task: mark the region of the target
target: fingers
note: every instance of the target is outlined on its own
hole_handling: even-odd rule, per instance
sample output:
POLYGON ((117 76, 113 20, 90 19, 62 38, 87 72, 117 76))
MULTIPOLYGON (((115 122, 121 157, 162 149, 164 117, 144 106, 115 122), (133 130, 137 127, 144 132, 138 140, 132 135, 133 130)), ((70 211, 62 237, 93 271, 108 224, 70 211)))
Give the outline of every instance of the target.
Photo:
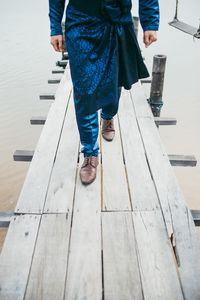
POLYGON ((60 52, 64 51, 63 50, 63 37, 59 39, 58 42, 58 47, 60 52))
POLYGON ((143 41, 145 45, 145 47, 148 47, 149 45, 149 35, 145 33, 144 32, 143 41))
POLYGON ((144 43, 146 48, 154 42, 157 41, 156 32, 157 31, 152 31, 148 30, 150 31, 144 31, 143 40, 144 43))
POLYGON ((61 35, 53 35, 55 36, 51 36, 51 40, 50 44, 54 47, 54 50, 58 52, 62 52, 63 50, 63 36, 61 35))

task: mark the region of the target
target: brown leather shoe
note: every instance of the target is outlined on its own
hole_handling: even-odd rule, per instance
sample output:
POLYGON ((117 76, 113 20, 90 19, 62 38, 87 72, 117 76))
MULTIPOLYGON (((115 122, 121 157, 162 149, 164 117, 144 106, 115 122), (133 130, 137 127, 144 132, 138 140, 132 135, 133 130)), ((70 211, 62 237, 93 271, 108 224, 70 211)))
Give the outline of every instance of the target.
POLYGON ((92 182, 93 182, 96 177, 97 166, 98 166, 99 161, 98 157, 89 155, 91 156, 85 157, 84 156, 84 161, 81 167, 80 173, 80 177, 83 184, 88 184, 92 182))
POLYGON ((114 119, 108 120, 102 118, 102 134, 103 138, 107 140, 108 141, 112 141, 114 137, 115 133, 114 124, 114 119))

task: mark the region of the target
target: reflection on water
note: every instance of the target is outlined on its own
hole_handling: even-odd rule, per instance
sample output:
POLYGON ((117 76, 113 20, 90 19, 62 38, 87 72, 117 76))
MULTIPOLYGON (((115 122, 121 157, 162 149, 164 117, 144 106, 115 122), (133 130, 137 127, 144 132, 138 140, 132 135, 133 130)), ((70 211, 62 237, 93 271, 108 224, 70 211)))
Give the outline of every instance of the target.
MULTIPOLYGON (((0 210, 10 210, 14 209, 30 163, 13 161, 13 152, 17 149, 34 149, 43 126, 30 126, 30 118, 35 115, 47 115, 51 101, 39 101, 38 97, 41 92, 56 91, 56 86, 49 86, 46 81, 51 75, 51 71, 55 66, 55 61, 60 58, 60 54, 54 52, 50 44, 48 12, 48 1, 34 0, 36 1, 17 0, 19 1, 0 1, 0 29, 1 37, 0 56, 1 60, 0 67, 0 135, 1 139, 0 156, 0 210)), ((139 32, 139 41, 150 72, 152 64, 152 58, 154 54, 167 54, 167 61, 164 94, 164 104, 161 115, 177 117, 178 122, 176 126, 163 127, 159 129, 168 153, 187 154, 194 154, 200 160, 200 141, 199 137, 200 113, 200 93, 199 89, 200 67, 200 41, 169 26, 168 22, 173 18, 175 6, 175 0, 160 0, 161 16, 161 25, 158 34, 158 41, 146 49, 142 43, 142 31, 139 32)), ((200 191, 200 170, 199 165, 195 168, 174 168, 175 172, 190 208, 200 209, 200 201, 199 197, 200 191)), ((200 2, 196 0, 188 1, 182 0, 180 7, 180 19, 192 25, 198 26, 200 2)), ((133 9, 137 12, 137 3, 133 3, 133 9)), ((7 231, 1 229, 1 233, 7 231)), ((2 241, 5 238, 1 234, 2 241)), ((148 87, 145 88, 148 94, 148 87)))

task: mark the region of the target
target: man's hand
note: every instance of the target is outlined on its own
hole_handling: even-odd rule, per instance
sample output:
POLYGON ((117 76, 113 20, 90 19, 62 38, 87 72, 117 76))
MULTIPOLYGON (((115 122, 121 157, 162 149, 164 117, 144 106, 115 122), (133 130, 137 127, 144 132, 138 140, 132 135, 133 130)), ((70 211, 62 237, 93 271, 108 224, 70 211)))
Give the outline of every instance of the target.
POLYGON ((51 40, 50 44, 54 47, 55 51, 61 52, 65 51, 63 49, 63 36, 61 35, 53 35, 52 37, 51 35, 51 40))
POLYGON ((146 48, 153 42, 157 41, 156 31, 152 30, 146 30, 148 31, 144 31, 143 37, 143 41, 145 45, 146 48))

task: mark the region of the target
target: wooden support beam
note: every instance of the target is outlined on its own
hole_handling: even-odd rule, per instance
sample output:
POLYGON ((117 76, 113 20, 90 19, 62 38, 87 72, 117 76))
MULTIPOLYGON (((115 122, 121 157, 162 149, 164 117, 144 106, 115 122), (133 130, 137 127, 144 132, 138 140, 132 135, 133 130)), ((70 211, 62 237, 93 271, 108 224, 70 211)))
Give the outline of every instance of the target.
POLYGON ((153 81, 150 79, 141 79, 141 83, 143 84, 147 83, 151 83, 153 81))
POLYGON ((16 150, 13 155, 14 162, 15 161, 31 161, 34 154, 34 151, 32 150, 16 150))
MULTIPOLYGON (((170 154, 168 155, 171 165, 174 166, 196 166, 197 162, 197 161, 194 155, 178 155, 170 154)), ((13 157, 15 161, 31 161, 34 154, 34 151, 32 150, 16 150, 14 153, 13 157)))
POLYGON ((177 124, 177 120, 176 118, 166 117, 154 117, 154 120, 157 126, 160 125, 175 125, 177 124))
POLYGON ((34 116, 36 117, 32 117, 30 120, 31 125, 44 125, 46 120, 46 116, 34 116))
MULTIPOLYGON (((7 228, 9 226, 11 218, 14 214, 14 211, 0 211, 0 228, 7 228)), ((196 226, 200 226, 200 210, 191 210, 191 211, 195 225, 196 226)))
POLYGON ((56 62, 56 66, 65 67, 67 66, 68 60, 60 60, 62 61, 58 61, 56 62))
POLYGON ((66 70, 60 69, 54 69, 53 71, 52 69, 52 74, 64 74, 64 71, 66 70))
POLYGON ((56 84, 60 83, 61 79, 55 79, 57 78, 53 79, 48 79, 48 83, 51 84, 56 84))
POLYGON ((167 57, 164 55, 154 55, 153 60, 153 65, 152 74, 151 79, 152 77, 151 89, 149 101, 153 115, 159 117, 160 115, 161 108, 163 104, 162 98, 163 92, 164 79, 166 62, 167 57))
POLYGON ((12 216, 14 215, 14 211, 0 211, 0 227, 2 228, 6 228, 8 227, 12 216))
POLYGON ((69 59, 68 52, 64 52, 63 55, 63 59, 68 60, 69 59))
POLYGON ((174 166, 196 166, 197 162, 197 161, 194 155, 178 155, 170 154, 168 155, 171 165, 174 166))
POLYGON ((39 100, 55 100, 55 94, 43 93, 44 94, 40 94, 39 98, 41 99, 39 100))
POLYGON ((200 226, 200 210, 191 210, 191 211, 195 225, 196 226, 200 226))
POLYGON ((133 19, 134 29, 136 36, 137 37, 138 37, 138 33, 139 23, 139 17, 137 16, 132 16, 133 19))

